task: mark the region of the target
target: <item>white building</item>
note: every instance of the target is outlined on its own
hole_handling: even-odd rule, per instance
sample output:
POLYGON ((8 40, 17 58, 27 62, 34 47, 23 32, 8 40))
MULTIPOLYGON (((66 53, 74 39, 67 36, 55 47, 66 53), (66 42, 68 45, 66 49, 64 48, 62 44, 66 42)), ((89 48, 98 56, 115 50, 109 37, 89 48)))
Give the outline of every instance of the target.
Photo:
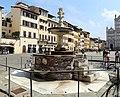
POLYGON ((114 24, 114 28, 111 27, 111 28, 106 27, 106 45, 109 49, 113 50, 118 49, 120 49, 120 15, 117 17, 115 14, 114 24))

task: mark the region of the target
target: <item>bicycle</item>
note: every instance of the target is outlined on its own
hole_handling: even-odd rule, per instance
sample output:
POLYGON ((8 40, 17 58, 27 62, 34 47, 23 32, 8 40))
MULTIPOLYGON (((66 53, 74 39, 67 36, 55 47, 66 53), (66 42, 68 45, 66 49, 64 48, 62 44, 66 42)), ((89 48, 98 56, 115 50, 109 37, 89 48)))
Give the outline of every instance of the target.
POLYGON ((119 73, 119 69, 120 67, 115 67, 115 68, 114 72, 116 69, 117 73, 111 73, 107 74, 109 75, 110 82, 112 83, 108 88, 103 94, 101 97, 105 96, 103 95, 106 94, 105 97, 120 97, 119 94, 119 88, 120 82, 119 73))
POLYGON ((30 67, 32 71, 33 62, 33 58, 31 56, 29 60, 26 60, 25 67, 25 68, 30 67))

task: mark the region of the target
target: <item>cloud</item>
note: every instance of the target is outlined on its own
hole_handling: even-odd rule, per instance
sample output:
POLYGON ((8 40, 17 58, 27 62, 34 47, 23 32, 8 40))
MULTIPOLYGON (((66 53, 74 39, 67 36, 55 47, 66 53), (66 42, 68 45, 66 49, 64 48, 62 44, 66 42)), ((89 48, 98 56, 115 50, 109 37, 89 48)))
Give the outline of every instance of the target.
POLYGON ((105 8, 104 8, 102 12, 101 13, 102 17, 106 19, 104 20, 109 20, 107 21, 112 20, 113 20, 115 16, 115 14, 118 15, 120 15, 120 12, 116 10, 109 10, 105 8))
POLYGON ((94 27, 95 27, 95 22, 90 20, 89 20, 89 24, 94 27))

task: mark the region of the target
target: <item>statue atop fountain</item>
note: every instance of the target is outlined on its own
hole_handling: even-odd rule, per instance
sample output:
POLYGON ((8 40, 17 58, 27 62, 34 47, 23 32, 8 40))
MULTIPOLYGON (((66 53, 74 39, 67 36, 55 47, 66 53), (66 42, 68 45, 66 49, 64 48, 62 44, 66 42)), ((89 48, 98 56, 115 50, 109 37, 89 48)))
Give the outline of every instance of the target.
POLYGON ((59 10, 58 14, 59 16, 58 15, 59 20, 58 26, 61 27, 62 27, 63 23, 62 19, 64 18, 63 14, 64 15, 63 9, 61 8, 59 8, 59 10))

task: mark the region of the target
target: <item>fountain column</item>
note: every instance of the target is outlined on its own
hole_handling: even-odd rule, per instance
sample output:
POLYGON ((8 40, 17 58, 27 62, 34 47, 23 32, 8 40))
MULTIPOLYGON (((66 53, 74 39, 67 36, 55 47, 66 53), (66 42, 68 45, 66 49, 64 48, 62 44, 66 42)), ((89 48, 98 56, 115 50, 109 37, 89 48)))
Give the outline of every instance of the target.
POLYGON ((66 51, 65 48, 62 47, 63 43, 63 35, 69 34, 69 32, 73 31, 73 29, 68 27, 64 27, 63 23, 64 13, 62 8, 59 8, 59 10, 57 14, 58 14, 59 21, 58 22, 58 27, 53 27, 48 29, 48 31, 52 32, 53 34, 57 35, 57 48, 56 46, 55 51, 51 52, 52 55, 67 55, 68 54, 72 55, 75 53, 68 51, 66 51), (64 52, 65 51, 67 52, 64 52))

